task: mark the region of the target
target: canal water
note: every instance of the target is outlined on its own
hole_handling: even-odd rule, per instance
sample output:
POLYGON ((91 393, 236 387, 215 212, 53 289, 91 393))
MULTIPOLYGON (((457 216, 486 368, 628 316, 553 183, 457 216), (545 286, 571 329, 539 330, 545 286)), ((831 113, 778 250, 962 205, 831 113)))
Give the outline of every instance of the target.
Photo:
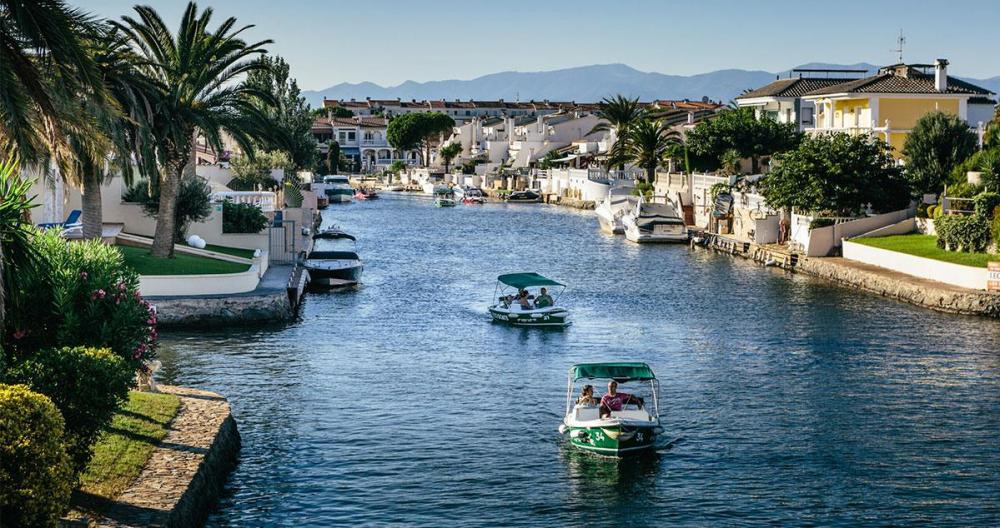
POLYGON ((492 204, 439 209, 420 196, 387 196, 383 200, 329 207, 323 217, 357 236, 365 264, 363 288, 351 293, 309 294, 296 321, 286 325, 203 333, 165 333, 161 353, 164 381, 216 391, 229 397, 243 441, 240 461, 208 526, 508 526, 937 525, 1000 525, 1000 322, 941 314, 742 261, 680 246, 640 247, 600 232, 592 213, 545 206, 492 204), (648 457, 617 462, 572 451, 556 431, 564 410, 566 373, 572 363, 620 359, 648 361, 660 379, 662 417, 667 437, 681 441, 648 457), (490 323, 486 311, 498 273, 534 270, 570 285, 558 302, 571 309, 576 323, 564 332, 509 328, 490 323))

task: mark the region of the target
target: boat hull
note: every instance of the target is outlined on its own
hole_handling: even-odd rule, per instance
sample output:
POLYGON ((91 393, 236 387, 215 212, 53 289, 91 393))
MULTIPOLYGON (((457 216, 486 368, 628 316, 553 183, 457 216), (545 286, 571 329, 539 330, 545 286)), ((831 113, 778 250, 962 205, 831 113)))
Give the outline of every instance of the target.
POLYGON ((327 196, 330 203, 350 203, 353 199, 353 194, 327 193, 327 196))
POLYGON ((642 425, 620 424, 612 425, 588 427, 572 426, 567 427, 571 445, 579 449, 604 456, 620 457, 638 454, 649 451, 654 447, 658 425, 642 425))
POLYGON ((632 242, 643 244, 648 243, 687 243, 689 239, 689 235, 685 226, 670 226, 670 230, 655 231, 657 230, 645 230, 637 228, 633 223, 626 223, 624 226, 624 234, 626 239, 632 242))
POLYGON ((568 311, 564 309, 559 309, 544 311, 533 310, 531 311, 513 311, 505 309, 501 307, 491 306, 489 311, 493 321, 511 326, 530 327, 553 328, 564 328, 571 325, 570 316, 568 311))
POLYGON ((598 213, 597 217, 602 231, 609 234, 624 234, 624 228, 620 220, 616 220, 610 219, 598 213))
POLYGON ((335 270, 329 270, 313 268, 305 266, 309 273, 310 285, 325 287, 334 287, 351 286, 360 284, 363 267, 361 264, 356 266, 348 267, 335 270))
POLYGON ((455 200, 449 199, 436 199, 434 203, 436 207, 455 207, 456 205, 455 200))

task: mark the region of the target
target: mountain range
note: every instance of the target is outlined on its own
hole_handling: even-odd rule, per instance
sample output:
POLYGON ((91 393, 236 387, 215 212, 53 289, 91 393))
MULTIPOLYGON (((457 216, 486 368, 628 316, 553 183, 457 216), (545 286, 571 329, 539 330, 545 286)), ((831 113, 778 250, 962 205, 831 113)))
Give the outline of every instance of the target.
MULTIPOLYGON (((324 97, 330 99, 437 99, 526 100, 595 101, 619 93, 644 100, 665 99, 686 99, 699 100, 705 97, 717 101, 727 102, 745 90, 760 87, 780 77, 787 77, 791 71, 773 72, 758 70, 728 69, 687 76, 639 71, 623 63, 585 66, 538 72, 499 72, 467 80, 446 80, 422 82, 407 81, 395 86, 381 86, 371 82, 341 83, 322 90, 302 92, 313 107, 321 105, 324 97)), ((824 63, 810 63, 795 67, 820 69, 841 68, 866 70, 869 74, 877 70, 877 66, 867 63, 844 65, 824 63)), ((996 93, 1000 92, 1000 75, 986 79, 959 77, 996 93)))

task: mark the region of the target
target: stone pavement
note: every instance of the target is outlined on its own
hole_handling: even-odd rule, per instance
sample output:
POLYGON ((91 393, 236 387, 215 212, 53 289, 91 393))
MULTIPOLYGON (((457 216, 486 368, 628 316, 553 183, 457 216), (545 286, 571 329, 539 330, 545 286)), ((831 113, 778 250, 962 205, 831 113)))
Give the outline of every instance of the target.
POLYGON ((156 448, 140 474, 119 497, 102 505, 104 517, 69 523, 75 525, 87 524, 100 527, 180 527, 201 526, 208 510, 217 498, 229 473, 234 466, 240 445, 240 439, 226 399, 214 393, 188 388, 158 385, 159 391, 178 395, 181 399, 181 406, 165 438, 156 448))

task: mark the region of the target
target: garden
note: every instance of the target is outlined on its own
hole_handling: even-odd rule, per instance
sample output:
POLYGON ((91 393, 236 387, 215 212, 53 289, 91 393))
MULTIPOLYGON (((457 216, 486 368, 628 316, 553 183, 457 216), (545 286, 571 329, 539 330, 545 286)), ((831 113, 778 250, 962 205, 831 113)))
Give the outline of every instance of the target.
POLYGON ((175 416, 179 402, 171 396, 135 393, 137 374, 146 373, 157 347, 156 312, 138 292, 138 274, 128 266, 120 249, 97 241, 67 242, 57 230, 41 231, 26 221, 26 211, 36 205, 27 197, 28 183, 21 180, 15 163, 0 163, 0 240, 3 244, 0 305, 0 473, 0 518, 5 526, 55 526, 69 506, 71 492, 78 488, 93 496, 111 497, 139 472, 157 439, 165 433, 165 425, 175 416))

